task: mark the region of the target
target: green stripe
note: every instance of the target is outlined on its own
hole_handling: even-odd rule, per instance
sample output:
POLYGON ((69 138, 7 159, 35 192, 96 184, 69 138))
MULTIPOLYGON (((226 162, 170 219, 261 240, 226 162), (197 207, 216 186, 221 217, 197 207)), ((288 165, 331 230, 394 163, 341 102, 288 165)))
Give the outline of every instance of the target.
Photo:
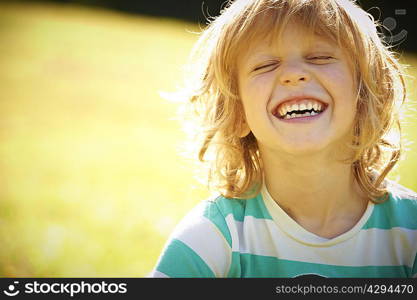
POLYGON ((394 197, 390 194, 389 200, 383 203, 375 205, 372 213, 368 221, 363 227, 363 229, 369 229, 373 228, 384 229, 390 229, 396 227, 400 227, 413 230, 417 230, 417 219, 415 215, 417 208, 417 201, 410 199, 403 199, 394 197))
POLYGON ((268 219, 272 219, 272 218, 264 204, 261 194, 257 194, 259 195, 254 198, 246 199, 231 199, 222 197, 218 197, 215 202, 224 216, 231 214, 233 214, 235 220, 242 222, 246 216, 251 216, 255 218, 268 219))
POLYGON ((212 201, 208 201, 204 211, 203 215, 208 219, 217 227, 224 237, 228 243, 231 248, 232 246, 232 240, 231 235, 229 229, 225 220, 225 216, 220 210, 216 203, 212 201))
POLYGON ((214 202, 218 208, 224 216, 225 217, 230 214, 232 214, 233 215, 235 220, 239 221, 243 221, 245 214, 245 210, 246 202, 244 202, 249 200, 237 199, 231 199, 222 197, 218 197, 214 202))
POLYGON ((231 263, 227 277, 232 278, 237 278, 241 277, 241 263, 240 259, 241 255, 240 252, 232 252, 231 263))
POLYGON ((157 268, 158 271, 163 273, 170 277, 194 278, 197 277, 201 278, 216 277, 212 271, 204 261, 189 247, 184 243, 174 238, 169 244, 168 248, 164 252, 160 261, 157 268))
POLYGON ((257 198, 250 199, 253 200, 248 203, 248 207, 246 215, 249 215, 258 218, 268 219, 272 220, 272 216, 270 215, 268 210, 266 207, 261 194, 258 194, 257 198))
POLYGON ((203 215, 213 223, 219 230, 227 241, 230 247, 232 247, 232 238, 225 219, 229 214, 233 215, 233 219, 236 221, 242 222, 246 216, 250 216, 262 219, 272 219, 264 203, 260 194, 257 197, 245 200, 246 199, 233 199, 225 198, 220 196, 214 200, 207 201, 206 204, 203 215))
POLYGON ((311 263, 285 260, 282 260, 275 257, 247 254, 240 254, 241 268, 241 273, 240 277, 281 277, 290 278, 306 274, 316 274, 324 277, 343 278, 341 277, 380 278, 395 278, 410 277, 412 273, 411 267, 403 266, 360 266, 360 267, 329 265, 311 263))

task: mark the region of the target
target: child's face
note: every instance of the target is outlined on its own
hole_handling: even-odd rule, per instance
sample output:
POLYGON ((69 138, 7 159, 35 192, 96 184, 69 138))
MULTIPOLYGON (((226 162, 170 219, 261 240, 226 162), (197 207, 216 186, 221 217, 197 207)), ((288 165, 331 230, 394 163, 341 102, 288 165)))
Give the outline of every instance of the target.
POLYGON ((350 136, 356 111, 356 89, 354 85, 353 76, 347 56, 336 44, 316 36, 311 39, 310 45, 302 28, 292 23, 284 30, 281 40, 270 43, 268 39, 249 45, 238 59, 238 75, 239 93, 244 107, 246 119, 250 129, 256 137, 260 148, 283 151, 291 154, 306 153, 328 149, 335 150, 350 136))

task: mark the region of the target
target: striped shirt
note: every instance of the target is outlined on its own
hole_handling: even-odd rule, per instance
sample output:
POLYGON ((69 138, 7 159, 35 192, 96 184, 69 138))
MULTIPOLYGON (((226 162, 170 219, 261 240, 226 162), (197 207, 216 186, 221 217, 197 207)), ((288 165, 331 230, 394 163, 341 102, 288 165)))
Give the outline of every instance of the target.
POLYGON ((295 277, 305 275, 315 275, 326 277, 417 277, 417 194, 399 185, 389 183, 389 200, 381 204, 369 203, 363 215, 353 228, 337 237, 329 239, 318 236, 304 229, 281 209, 271 197, 265 187, 257 197, 245 200, 220 197, 202 202, 189 213, 178 225, 169 239, 154 269, 149 276, 154 277, 295 277))

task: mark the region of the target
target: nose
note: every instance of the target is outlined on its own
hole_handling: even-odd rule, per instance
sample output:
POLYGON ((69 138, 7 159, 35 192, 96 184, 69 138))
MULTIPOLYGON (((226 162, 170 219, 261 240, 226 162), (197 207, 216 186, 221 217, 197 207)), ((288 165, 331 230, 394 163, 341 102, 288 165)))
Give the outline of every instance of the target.
POLYGON ((310 75, 301 65, 297 64, 289 64, 285 66, 281 66, 281 71, 279 76, 279 80, 282 85, 287 85, 294 86, 299 84, 303 82, 306 82, 310 80, 310 75))

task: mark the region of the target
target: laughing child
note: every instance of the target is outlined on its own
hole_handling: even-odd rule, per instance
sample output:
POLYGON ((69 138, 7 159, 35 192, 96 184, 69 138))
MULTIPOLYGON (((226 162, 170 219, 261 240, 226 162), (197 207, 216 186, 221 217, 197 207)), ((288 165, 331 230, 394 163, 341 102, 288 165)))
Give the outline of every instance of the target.
POLYGON ((210 184, 219 195, 201 203, 186 216, 170 237, 151 275, 155 277, 296 277, 309 274, 325 277, 412 277, 417 275, 417 195, 413 192, 385 178, 400 158, 400 141, 399 110, 406 97, 403 68, 383 40, 374 19, 351 0, 237 0, 229 3, 219 16, 205 29, 193 51, 195 73, 189 82, 188 99, 198 116, 201 141, 198 158, 208 164, 210 184))

